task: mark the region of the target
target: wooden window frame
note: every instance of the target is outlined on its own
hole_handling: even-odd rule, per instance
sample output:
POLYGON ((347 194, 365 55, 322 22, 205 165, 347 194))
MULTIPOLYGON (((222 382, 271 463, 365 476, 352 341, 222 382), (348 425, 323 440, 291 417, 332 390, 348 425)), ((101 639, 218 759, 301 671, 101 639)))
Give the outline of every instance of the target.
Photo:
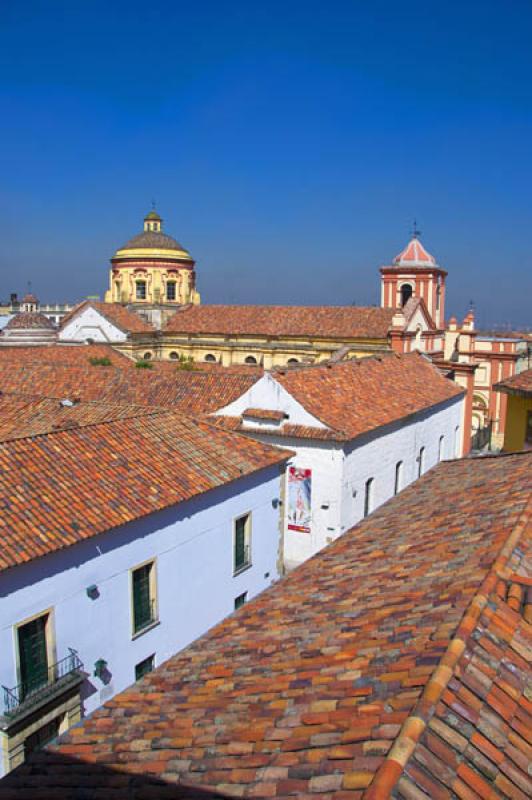
POLYGON ((47 666, 49 671, 52 666, 57 663, 54 611, 54 607, 49 607, 26 618, 13 626, 13 637, 15 657, 16 683, 22 685, 22 671, 19 644, 19 629, 32 622, 42 617, 46 617, 45 631, 47 666))
POLYGON ((252 511, 244 512, 233 519, 232 554, 233 576, 237 576, 248 569, 252 566, 252 511), (246 519, 245 536, 244 547, 248 547, 248 560, 240 566, 237 567, 236 562, 236 542, 237 524, 241 519, 246 519))
POLYGON ((137 564, 129 570, 129 592, 130 604, 131 634, 133 641, 155 627, 160 624, 159 615, 158 590, 157 567, 157 558, 151 558, 137 564), (147 566, 151 566, 149 578, 150 603, 153 602, 153 619, 146 625, 139 629, 135 628, 134 584, 133 576, 136 571, 147 566))

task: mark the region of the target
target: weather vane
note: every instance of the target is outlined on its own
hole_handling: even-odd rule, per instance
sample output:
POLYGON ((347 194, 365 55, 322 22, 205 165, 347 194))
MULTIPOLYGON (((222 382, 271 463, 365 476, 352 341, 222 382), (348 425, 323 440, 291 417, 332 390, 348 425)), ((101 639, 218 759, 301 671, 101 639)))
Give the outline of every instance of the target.
POLYGON ((413 238, 417 239, 420 237, 421 233, 417 226, 417 221, 418 220, 414 219, 413 224, 412 234, 413 238))

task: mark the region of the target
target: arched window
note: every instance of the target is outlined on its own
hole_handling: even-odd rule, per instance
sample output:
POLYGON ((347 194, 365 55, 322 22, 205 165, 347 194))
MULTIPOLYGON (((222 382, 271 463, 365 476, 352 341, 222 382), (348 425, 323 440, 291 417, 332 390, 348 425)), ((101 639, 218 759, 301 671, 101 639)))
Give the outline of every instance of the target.
POLYGON ((179 358, 179 354, 175 351, 173 351, 169 353, 169 358, 173 360, 177 360, 179 358))
POLYGON ((216 358, 214 354, 209 353, 205 355, 204 360, 205 362, 214 363, 216 362, 216 358))
POLYGON ((400 461, 396 463, 395 470, 394 495, 397 495, 402 488, 403 478, 403 463, 404 462, 400 461))
POLYGON ((425 451, 425 447, 421 447, 419 453, 418 460, 417 458, 418 464, 418 478, 421 477, 424 471, 425 451))
POLYGON ((444 451, 444 443, 445 439, 444 435, 441 435, 439 439, 438 454, 438 461, 440 461, 443 459, 444 451))
POLYGON ((149 352, 145 352, 143 356, 143 360, 147 361, 152 359, 152 353, 148 351, 149 352))
POLYGON ((374 479, 370 477, 366 482, 365 486, 364 509, 364 517, 368 516, 373 509, 373 489, 374 479))
POLYGON ((296 358, 290 358, 287 360, 287 364, 299 364, 299 360, 296 358))
POLYGON ((404 306, 413 294, 413 290, 411 284, 403 284, 400 289, 401 297, 401 306, 404 306))
POLYGON ((142 280, 138 280, 136 283, 136 300, 146 300, 146 281, 142 280))
POLYGON ((257 360, 254 356, 250 355, 245 358, 245 363, 251 365, 255 365, 257 364, 257 360))

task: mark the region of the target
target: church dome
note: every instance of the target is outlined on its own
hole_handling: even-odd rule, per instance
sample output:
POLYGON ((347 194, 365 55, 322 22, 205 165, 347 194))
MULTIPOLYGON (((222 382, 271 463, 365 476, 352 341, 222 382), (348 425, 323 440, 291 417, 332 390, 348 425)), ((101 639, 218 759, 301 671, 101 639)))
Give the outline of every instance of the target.
POLYGON ((162 232, 162 219, 155 210, 151 210, 144 218, 144 230, 133 237, 117 250, 112 259, 113 264, 117 266, 121 261, 142 260, 156 260, 193 262, 191 255, 176 239, 162 232))
POLYGON ((12 317, 3 330, 55 330, 55 324, 43 314, 39 312, 21 312, 12 317))

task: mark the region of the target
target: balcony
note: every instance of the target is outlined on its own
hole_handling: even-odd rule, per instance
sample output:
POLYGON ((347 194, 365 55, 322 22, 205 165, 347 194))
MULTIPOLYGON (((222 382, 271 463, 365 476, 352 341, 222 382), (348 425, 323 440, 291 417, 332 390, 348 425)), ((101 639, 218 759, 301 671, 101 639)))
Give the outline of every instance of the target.
POLYGON ((22 683, 11 689, 2 686, 4 697, 4 715, 6 719, 12 720, 16 717, 22 716, 55 699, 67 690, 81 683, 84 678, 81 672, 83 665, 76 651, 69 648, 69 654, 61 660, 47 668, 42 675, 31 682, 22 683))

